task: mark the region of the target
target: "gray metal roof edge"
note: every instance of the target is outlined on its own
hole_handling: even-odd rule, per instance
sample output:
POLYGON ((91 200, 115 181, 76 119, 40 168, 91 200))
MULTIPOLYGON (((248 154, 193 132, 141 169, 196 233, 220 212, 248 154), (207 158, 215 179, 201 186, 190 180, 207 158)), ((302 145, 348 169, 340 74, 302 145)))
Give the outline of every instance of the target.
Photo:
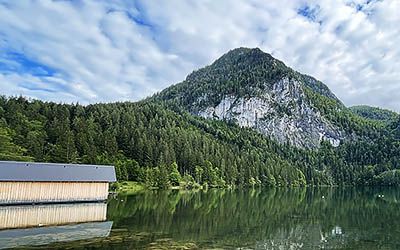
POLYGON ((7 161, 0 161, 0 181, 26 181, 49 182, 113 182, 117 181, 116 176, 115 167, 106 165, 65 164, 59 163, 47 163, 29 162, 7 161))
POLYGON ((51 165, 64 166, 68 166, 89 167, 115 167, 112 165, 101 165, 87 164, 69 163, 58 163, 40 162, 31 162, 13 161, 4 161, 0 160, 0 164, 3 163, 10 163, 25 164, 29 164, 36 165, 34 164, 47 165, 51 165))

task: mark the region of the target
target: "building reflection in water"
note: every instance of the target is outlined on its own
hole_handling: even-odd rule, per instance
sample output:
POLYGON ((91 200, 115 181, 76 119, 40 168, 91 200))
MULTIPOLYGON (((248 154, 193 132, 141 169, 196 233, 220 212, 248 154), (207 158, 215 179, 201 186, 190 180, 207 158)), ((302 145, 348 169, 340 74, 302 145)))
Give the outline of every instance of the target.
POLYGON ((112 226, 112 222, 106 222, 107 203, 80 203, 78 204, 64 204, 42 205, 20 206, 4 206, 0 207, 0 249, 25 246, 44 245, 52 243, 88 239, 98 237, 108 237, 112 226))

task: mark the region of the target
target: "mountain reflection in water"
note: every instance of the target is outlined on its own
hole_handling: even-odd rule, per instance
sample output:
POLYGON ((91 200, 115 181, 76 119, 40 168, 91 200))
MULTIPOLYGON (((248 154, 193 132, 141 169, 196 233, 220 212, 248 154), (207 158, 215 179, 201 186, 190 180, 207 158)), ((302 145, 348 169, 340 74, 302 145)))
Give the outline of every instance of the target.
MULTIPOLYGON (((273 188, 230 190, 184 191, 175 190, 163 191, 145 191, 132 195, 121 195, 109 201, 107 207, 107 220, 113 221, 112 227, 97 230, 76 227, 67 242, 63 236, 53 241, 47 241, 46 245, 36 246, 28 241, 30 248, 39 249, 60 249, 69 248, 94 249, 267 249, 400 249, 400 237, 399 210, 400 190, 395 188, 371 188, 338 187, 334 188, 273 188), (85 234, 87 238, 78 237, 85 234)), ((14 230, 0 231, 0 243, 5 232, 14 230)), ((46 235, 37 231, 36 238, 46 235)))
MULTIPOLYGON (((175 191, 149 191, 111 201, 108 208, 108 219, 113 220, 114 224, 113 228, 124 228, 133 233, 146 232, 151 234, 154 239, 171 239, 176 242, 192 243, 201 248, 215 248, 232 249, 236 248, 255 249, 368 249, 400 249, 400 226, 398 222, 400 218, 399 208, 400 190, 395 188, 334 187, 336 188, 280 188, 237 190, 213 190, 193 192, 175 191)), ((134 246, 146 248, 156 240, 150 239, 134 246)))

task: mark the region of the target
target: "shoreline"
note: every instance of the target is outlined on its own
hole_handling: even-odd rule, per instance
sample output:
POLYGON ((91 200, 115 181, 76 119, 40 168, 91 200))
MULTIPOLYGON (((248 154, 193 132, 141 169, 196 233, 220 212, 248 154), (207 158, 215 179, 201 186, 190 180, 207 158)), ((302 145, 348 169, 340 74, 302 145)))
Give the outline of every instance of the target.
POLYGON ((245 189, 266 188, 264 187, 273 188, 344 188, 355 187, 353 188, 360 187, 391 187, 389 186, 372 186, 342 185, 320 185, 292 186, 251 186, 241 187, 237 186, 217 187, 202 186, 200 185, 194 188, 186 188, 184 184, 177 186, 172 186, 165 189, 161 189, 156 187, 151 187, 147 186, 143 183, 132 181, 123 181, 119 182, 113 183, 110 187, 109 193, 114 195, 123 194, 132 194, 139 193, 143 191, 156 190, 174 190, 195 191, 213 189, 233 190, 236 189, 245 189))

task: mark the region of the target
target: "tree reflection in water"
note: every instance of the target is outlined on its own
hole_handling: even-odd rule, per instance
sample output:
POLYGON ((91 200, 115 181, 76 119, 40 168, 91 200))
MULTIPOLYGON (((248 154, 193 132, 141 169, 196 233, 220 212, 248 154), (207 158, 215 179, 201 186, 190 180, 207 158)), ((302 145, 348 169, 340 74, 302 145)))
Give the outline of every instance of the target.
POLYGON ((399 207, 400 191, 396 189, 382 188, 283 188, 236 190, 180 191, 175 190, 165 191, 145 191, 131 196, 120 196, 109 201, 106 220, 114 221, 110 236, 63 243, 53 243, 42 248, 60 249, 68 247, 114 249, 192 249, 207 248, 234 249, 238 248, 259 249, 400 249, 400 224, 396 222, 400 219, 399 207))
POLYGON ((150 232, 168 235, 176 240, 191 241, 201 245, 236 247, 264 248, 268 249, 273 246, 312 247, 346 247, 378 245, 393 247, 399 247, 397 240, 400 236, 400 226, 395 222, 400 218, 398 201, 400 197, 399 190, 384 188, 273 188, 269 189, 230 190, 209 190, 205 192, 159 191, 145 192, 137 195, 122 197, 123 202, 111 201, 109 205, 109 218, 115 222, 115 226, 139 232, 150 232))

